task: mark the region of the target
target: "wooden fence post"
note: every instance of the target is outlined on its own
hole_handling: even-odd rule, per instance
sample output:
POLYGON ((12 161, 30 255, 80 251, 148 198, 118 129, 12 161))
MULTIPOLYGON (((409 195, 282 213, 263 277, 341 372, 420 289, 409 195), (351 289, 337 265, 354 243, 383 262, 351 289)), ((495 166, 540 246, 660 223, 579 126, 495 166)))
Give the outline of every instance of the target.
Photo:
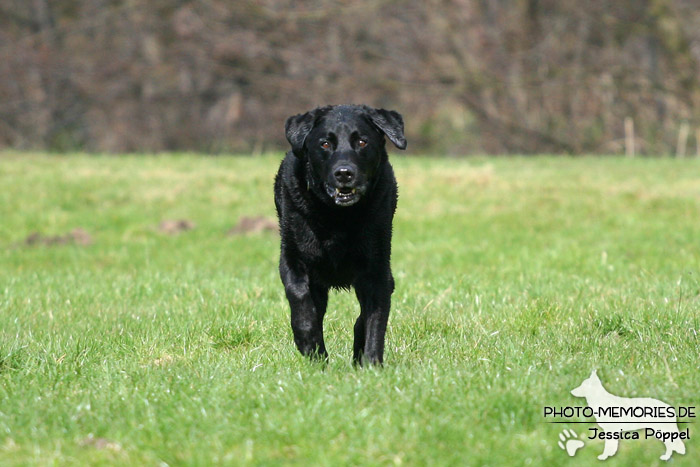
POLYGON ((635 157, 634 136, 634 123, 632 117, 626 117, 624 121, 625 137, 625 149, 627 157, 635 157))
POLYGON ((679 158, 685 157, 686 152, 687 142, 689 131, 689 126, 687 122, 683 122, 680 127, 677 146, 676 156, 679 158))

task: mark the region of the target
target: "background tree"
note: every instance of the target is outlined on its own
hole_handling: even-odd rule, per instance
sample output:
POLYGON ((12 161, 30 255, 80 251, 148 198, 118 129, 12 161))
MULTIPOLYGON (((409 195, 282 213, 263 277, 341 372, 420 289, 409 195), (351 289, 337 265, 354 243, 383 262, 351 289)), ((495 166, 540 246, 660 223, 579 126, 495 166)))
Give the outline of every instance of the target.
POLYGON ((60 150, 123 151, 193 150, 202 151, 258 151, 284 148, 283 123, 287 116, 325 103, 363 103, 394 108, 407 115, 407 134, 414 150, 453 154, 476 153, 607 153, 623 151, 624 118, 634 119, 638 149, 651 155, 674 152, 681 123, 700 127, 700 11, 696 0, 634 0, 577 2, 573 0, 311 1, 276 0, 231 2, 220 0, 66 0, 62 2, 3 0, 0 4, 0 146, 60 150))

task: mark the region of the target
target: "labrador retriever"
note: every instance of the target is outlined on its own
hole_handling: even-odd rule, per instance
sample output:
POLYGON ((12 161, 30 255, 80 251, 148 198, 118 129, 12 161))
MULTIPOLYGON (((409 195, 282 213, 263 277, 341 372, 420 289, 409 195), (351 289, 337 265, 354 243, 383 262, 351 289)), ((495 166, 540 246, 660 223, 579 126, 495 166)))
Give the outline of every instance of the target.
POLYGON ((280 275, 291 310, 291 323, 295 344, 301 353, 312 358, 326 360, 328 356, 323 337, 323 322, 330 288, 354 289, 360 305, 360 314, 354 326, 354 342, 353 361, 360 364, 382 364, 386 331, 394 282, 390 266, 392 222, 397 202, 397 184, 385 147, 385 135, 399 150, 406 147, 402 117, 398 112, 365 106, 341 105, 323 107, 290 117, 285 124, 286 136, 292 148, 284 158, 275 179, 274 196, 281 236, 280 275))

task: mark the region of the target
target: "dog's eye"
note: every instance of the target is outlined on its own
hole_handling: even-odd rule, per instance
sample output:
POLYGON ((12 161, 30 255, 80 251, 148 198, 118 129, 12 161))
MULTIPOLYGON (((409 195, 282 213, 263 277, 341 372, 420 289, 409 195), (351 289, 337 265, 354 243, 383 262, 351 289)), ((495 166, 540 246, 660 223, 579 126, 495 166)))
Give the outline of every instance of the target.
POLYGON ((363 139, 359 139, 361 140, 358 140, 358 146, 361 148, 363 148, 367 146, 367 141, 363 139))
POLYGON ((331 148, 331 144, 327 141, 323 141, 321 144, 321 146, 322 148, 327 150, 331 148))

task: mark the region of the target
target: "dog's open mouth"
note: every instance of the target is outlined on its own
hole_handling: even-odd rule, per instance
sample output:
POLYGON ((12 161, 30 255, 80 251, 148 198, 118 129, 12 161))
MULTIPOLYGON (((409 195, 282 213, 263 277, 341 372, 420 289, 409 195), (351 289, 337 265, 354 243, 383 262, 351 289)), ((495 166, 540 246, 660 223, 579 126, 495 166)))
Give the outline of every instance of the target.
POLYGON ((353 187, 337 187, 333 188, 327 185, 327 190, 329 194, 334 201, 336 205, 341 206, 349 206, 354 204, 360 199, 360 195, 357 189, 353 187))

